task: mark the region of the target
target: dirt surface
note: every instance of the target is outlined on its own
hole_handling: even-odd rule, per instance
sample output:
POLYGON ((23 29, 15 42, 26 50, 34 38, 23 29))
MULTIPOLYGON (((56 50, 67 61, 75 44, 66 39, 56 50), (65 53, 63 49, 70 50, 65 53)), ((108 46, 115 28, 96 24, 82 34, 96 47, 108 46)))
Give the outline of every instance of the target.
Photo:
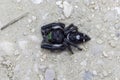
POLYGON ((120 80, 120 0, 0 0, 0 28, 1 28, 8 23, 18 17, 27 12, 29 13, 27 16, 10 26, 0 31, 0 80, 120 80), (81 48, 83 48, 83 51, 79 51, 73 47, 74 54, 72 55, 68 52, 70 51, 56 52, 53 53, 47 50, 41 49, 40 46, 42 39, 40 30, 41 26, 53 22, 62 22, 66 24, 66 26, 73 23, 80 29, 78 30, 87 34, 91 37, 91 41, 87 43, 80 45, 81 48))

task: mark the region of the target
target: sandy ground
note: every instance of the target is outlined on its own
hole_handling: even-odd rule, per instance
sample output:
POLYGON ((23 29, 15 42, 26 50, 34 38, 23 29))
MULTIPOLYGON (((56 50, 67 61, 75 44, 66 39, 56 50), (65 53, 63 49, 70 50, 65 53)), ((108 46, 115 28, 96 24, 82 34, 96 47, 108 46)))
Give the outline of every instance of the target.
POLYGON ((3 30, 0 31, 0 80, 120 80, 120 0, 68 0, 64 1, 52 0, 0 0, 0 29, 4 25, 8 23, 15 18, 29 11, 29 15, 19 21, 3 30), (67 25, 73 23, 79 27, 79 31, 83 32, 89 35, 93 39, 86 44, 80 45, 83 49, 83 51, 79 51, 73 48, 75 54, 70 55, 69 51, 57 52, 53 53, 49 51, 41 49, 40 46, 42 38, 40 31, 41 26, 45 24, 51 23, 52 22, 63 22, 67 25))

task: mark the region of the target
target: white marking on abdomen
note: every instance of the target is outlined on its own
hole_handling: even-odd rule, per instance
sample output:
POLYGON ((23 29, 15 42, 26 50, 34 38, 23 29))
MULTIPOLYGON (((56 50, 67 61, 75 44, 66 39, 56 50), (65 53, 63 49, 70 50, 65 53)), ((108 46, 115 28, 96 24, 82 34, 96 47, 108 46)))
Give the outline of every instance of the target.
POLYGON ((57 26, 53 27, 53 29, 57 29, 60 28, 61 30, 61 27, 60 26, 57 26))
POLYGON ((63 44, 55 44, 52 46, 59 47, 63 44))
POLYGON ((76 38, 78 41, 80 39, 80 35, 77 35, 76 38))

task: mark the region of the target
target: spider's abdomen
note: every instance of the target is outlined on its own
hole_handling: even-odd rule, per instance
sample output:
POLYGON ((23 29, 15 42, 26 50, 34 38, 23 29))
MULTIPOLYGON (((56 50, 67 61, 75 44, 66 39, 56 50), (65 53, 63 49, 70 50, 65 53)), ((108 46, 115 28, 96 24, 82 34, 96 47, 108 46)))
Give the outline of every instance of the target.
POLYGON ((58 44, 62 44, 64 40, 64 36, 65 38, 64 33, 62 30, 58 29, 59 30, 54 30, 49 33, 48 35, 48 39, 51 43, 58 44))

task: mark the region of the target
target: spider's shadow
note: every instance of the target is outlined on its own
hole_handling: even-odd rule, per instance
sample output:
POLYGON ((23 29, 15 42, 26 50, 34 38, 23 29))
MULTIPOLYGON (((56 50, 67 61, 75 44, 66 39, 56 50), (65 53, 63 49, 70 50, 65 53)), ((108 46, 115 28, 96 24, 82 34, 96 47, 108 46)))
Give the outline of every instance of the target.
POLYGON ((42 49, 41 51, 46 54, 62 54, 63 52, 64 51, 58 50, 50 50, 42 49))
MULTIPOLYGON (((72 55, 72 54, 68 49, 62 50, 64 51, 58 50, 51 50, 41 49, 41 51, 45 54, 52 54, 56 55, 61 54, 65 52, 68 54, 72 55)), ((79 50, 73 47, 72 46, 72 51, 73 49, 74 53, 78 53, 79 51, 79 50)))

